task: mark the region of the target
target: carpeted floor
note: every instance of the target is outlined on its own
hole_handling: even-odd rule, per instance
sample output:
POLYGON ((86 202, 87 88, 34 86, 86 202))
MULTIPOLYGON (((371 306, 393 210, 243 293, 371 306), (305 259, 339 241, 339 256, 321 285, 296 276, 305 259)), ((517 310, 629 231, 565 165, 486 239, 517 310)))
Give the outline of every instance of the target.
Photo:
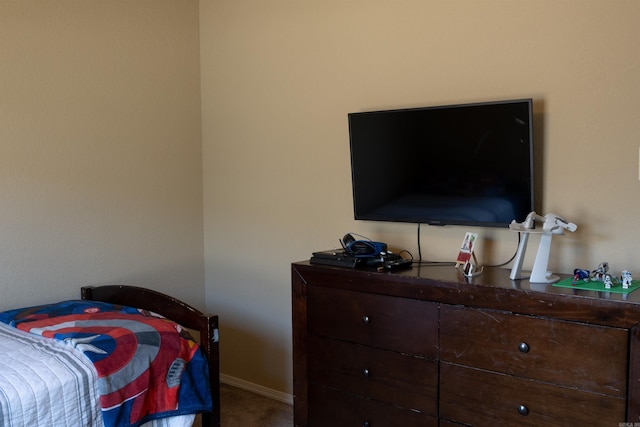
POLYGON ((221 427, 289 427, 293 426, 293 409, 291 405, 263 396, 225 384, 221 384, 220 394, 221 402, 221 427))

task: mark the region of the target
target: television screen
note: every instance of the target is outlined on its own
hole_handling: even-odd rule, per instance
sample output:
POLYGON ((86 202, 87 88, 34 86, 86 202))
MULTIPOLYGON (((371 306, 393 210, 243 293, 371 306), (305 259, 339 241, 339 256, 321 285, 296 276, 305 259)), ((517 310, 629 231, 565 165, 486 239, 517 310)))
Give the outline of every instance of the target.
POLYGON ((354 215, 357 220, 406 222, 436 225, 460 225, 494 227, 507 227, 512 220, 521 221, 534 209, 532 99, 523 99, 469 104, 353 113, 348 115, 351 156, 354 215))

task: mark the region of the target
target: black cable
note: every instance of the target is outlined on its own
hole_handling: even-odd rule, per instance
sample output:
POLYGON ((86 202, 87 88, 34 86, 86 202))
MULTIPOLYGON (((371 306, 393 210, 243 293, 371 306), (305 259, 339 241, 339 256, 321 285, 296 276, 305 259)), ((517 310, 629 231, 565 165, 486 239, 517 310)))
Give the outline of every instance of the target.
POLYGON ((519 247, 522 236, 520 232, 518 232, 518 243, 516 247, 516 250, 510 259, 503 263, 495 265, 487 266, 488 267, 501 267, 506 265, 514 260, 517 254, 518 247, 519 247))
POLYGON ((444 261, 423 261, 422 259, 421 242, 421 237, 420 233, 421 229, 421 225, 422 224, 418 223, 417 234, 418 255, 418 259, 417 264, 420 265, 455 265, 455 263, 454 262, 444 261))
POLYGON ((421 244, 420 229, 421 224, 419 223, 418 222, 417 234, 418 252, 418 262, 421 263, 422 261, 421 244))
MULTIPOLYGON (((517 255, 517 251, 521 241, 522 237, 522 233, 518 232, 518 243, 516 246, 516 250, 510 259, 503 263, 494 265, 486 266, 489 267, 501 267, 506 265, 513 261, 517 255)), ((421 229, 421 225, 422 224, 418 223, 417 233, 418 255, 418 264, 423 264, 421 248, 421 238, 420 233, 421 229)), ((445 264, 449 264, 449 262, 425 262, 425 264, 436 264, 440 265, 445 264)), ((454 262, 450 264, 455 264, 454 262)))

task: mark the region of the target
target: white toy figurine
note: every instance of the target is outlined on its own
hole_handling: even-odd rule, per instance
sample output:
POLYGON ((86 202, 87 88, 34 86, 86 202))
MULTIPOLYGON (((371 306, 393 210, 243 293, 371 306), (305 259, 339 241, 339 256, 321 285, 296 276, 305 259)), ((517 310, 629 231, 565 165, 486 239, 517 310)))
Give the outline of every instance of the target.
POLYGON ((599 281, 604 282, 605 276, 609 269, 609 267, 608 262, 601 262, 597 267, 592 273, 592 279, 596 281, 599 281))
POLYGON ((628 289, 633 281, 631 273, 627 270, 623 270, 621 275, 622 281, 622 285, 623 289, 628 289))
POLYGON ((611 275, 607 274, 604 274, 602 281, 603 281, 605 289, 611 289, 613 285, 611 275))

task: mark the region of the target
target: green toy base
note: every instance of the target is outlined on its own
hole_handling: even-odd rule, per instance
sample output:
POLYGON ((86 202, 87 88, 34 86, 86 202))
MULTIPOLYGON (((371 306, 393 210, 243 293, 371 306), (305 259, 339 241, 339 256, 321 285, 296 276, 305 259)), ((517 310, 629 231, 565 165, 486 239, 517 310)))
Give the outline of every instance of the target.
POLYGON ((574 286, 573 282, 573 278, 567 278, 553 284, 553 286, 583 290, 607 292, 626 294, 630 293, 639 288, 640 288, 640 280, 632 280, 631 285, 628 289, 623 289, 621 284, 617 283, 609 289, 605 288, 604 283, 599 281, 590 281, 578 280, 574 286))

